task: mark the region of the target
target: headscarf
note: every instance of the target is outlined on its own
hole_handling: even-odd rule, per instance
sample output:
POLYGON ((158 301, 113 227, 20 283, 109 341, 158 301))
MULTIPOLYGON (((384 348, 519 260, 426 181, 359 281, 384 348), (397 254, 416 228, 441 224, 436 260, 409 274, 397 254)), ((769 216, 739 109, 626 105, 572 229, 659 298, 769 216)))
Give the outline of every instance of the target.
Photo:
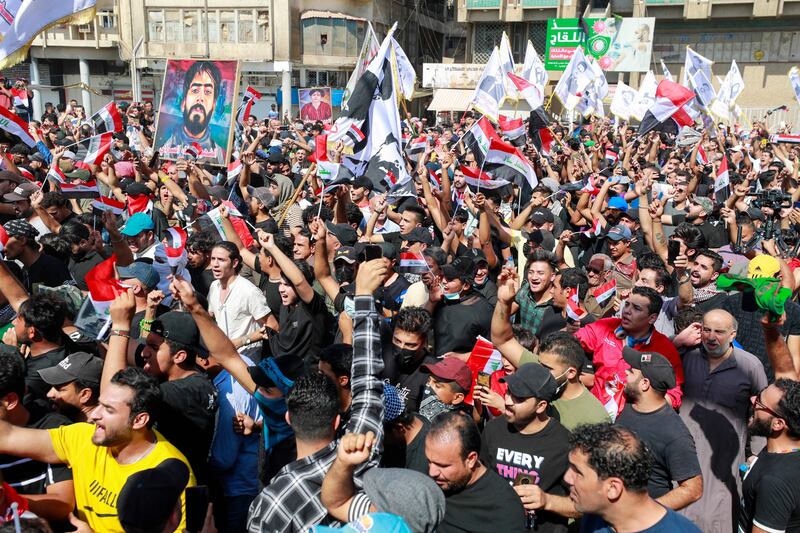
POLYGON ((270 178, 275 181, 279 189, 279 193, 277 199, 276 206, 269 210, 273 218, 278 219, 292 197, 294 190, 292 180, 285 176, 280 174, 275 174, 270 178))

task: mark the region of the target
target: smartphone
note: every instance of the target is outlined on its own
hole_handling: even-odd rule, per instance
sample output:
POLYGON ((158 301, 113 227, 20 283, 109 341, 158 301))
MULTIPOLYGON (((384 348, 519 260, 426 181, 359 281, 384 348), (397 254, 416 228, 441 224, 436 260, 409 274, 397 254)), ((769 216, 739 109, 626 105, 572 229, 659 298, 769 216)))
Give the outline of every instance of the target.
POLYGON ((668 241, 668 263, 673 265, 680 252, 680 242, 676 240, 672 239, 668 241))
POLYGON ((359 258, 360 262, 367 262, 384 257, 382 256, 383 250, 381 246, 373 244, 365 246, 359 258))
POLYGON ((186 530, 191 533, 200 532, 203 528, 208 507, 209 501, 209 494, 207 486, 196 486, 185 488, 186 530))
POLYGON ((491 374, 483 372, 479 372, 477 376, 477 385, 488 389, 490 388, 491 374))
POLYGON ((793 207, 794 208, 800 208, 800 201, 796 202, 794 202, 793 207))
POLYGON ((532 475, 522 472, 518 472, 513 482, 513 486, 528 485, 532 485, 536 484, 536 480, 532 475))

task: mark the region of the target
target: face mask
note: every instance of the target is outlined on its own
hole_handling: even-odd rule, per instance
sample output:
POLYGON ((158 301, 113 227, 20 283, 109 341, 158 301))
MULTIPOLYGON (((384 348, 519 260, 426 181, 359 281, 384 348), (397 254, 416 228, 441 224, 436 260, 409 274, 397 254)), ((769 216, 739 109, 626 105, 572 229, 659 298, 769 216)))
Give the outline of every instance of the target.
POLYGON ((418 358, 419 352, 412 350, 400 348, 393 344, 394 359, 402 366, 408 366, 415 362, 418 358))
POLYGON ((266 398, 260 391, 256 390, 253 396, 264 414, 268 413, 282 417, 286 414, 287 408, 285 398, 266 398))
POLYGON ((445 291, 444 296, 445 300, 449 302, 458 302, 460 298, 460 294, 459 292, 453 293, 446 293, 445 291))
POLYGON ((473 281, 473 286, 478 289, 480 289, 484 287, 487 283, 489 278, 487 276, 482 283, 478 283, 475 281, 473 281))
POLYGON ((560 397, 560 396, 566 387, 568 380, 564 378, 563 382, 558 381, 567 374, 568 370, 558 376, 554 377, 557 383, 557 388, 555 393, 556 397, 560 397))
POLYGON ((341 284, 346 283, 353 283, 355 276, 355 270, 353 266, 345 264, 336 264, 335 267, 335 275, 337 282, 341 284))
POLYGON ((426 384, 423 391, 423 395, 420 403, 419 414, 426 418, 428 421, 432 420, 440 413, 454 410, 457 407, 442 402, 430 386, 426 384))

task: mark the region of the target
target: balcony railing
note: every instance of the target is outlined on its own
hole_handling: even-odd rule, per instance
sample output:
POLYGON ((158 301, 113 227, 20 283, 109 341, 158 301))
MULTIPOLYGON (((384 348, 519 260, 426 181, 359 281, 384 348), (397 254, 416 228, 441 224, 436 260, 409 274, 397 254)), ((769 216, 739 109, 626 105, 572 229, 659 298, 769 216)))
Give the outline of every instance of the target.
POLYGON ((33 42, 33 46, 67 46, 80 47, 93 46, 97 48, 114 46, 119 37, 117 15, 111 11, 98 11, 92 22, 81 25, 58 25, 39 35, 33 42))
POLYGON ((502 0, 466 0, 466 5, 467 9, 499 9, 501 6, 502 0))
POLYGON ((558 8, 559 6, 560 0, 521 0, 521 6, 524 8, 558 8))

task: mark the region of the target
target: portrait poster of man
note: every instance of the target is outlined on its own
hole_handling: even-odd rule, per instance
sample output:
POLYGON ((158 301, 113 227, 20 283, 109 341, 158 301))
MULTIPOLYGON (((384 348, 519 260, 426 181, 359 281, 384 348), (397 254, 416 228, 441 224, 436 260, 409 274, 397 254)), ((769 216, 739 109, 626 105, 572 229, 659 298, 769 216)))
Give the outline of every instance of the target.
POLYGON ((198 161, 222 165, 226 164, 232 141, 234 98, 237 93, 238 75, 238 61, 177 60, 167 60, 156 132, 155 145, 163 159, 174 160, 182 156, 193 143, 198 143, 203 150, 197 157, 198 161))
POLYGON ((305 121, 317 121, 330 122, 332 118, 331 91, 330 87, 317 87, 306 89, 299 89, 298 92, 301 119, 305 121))

